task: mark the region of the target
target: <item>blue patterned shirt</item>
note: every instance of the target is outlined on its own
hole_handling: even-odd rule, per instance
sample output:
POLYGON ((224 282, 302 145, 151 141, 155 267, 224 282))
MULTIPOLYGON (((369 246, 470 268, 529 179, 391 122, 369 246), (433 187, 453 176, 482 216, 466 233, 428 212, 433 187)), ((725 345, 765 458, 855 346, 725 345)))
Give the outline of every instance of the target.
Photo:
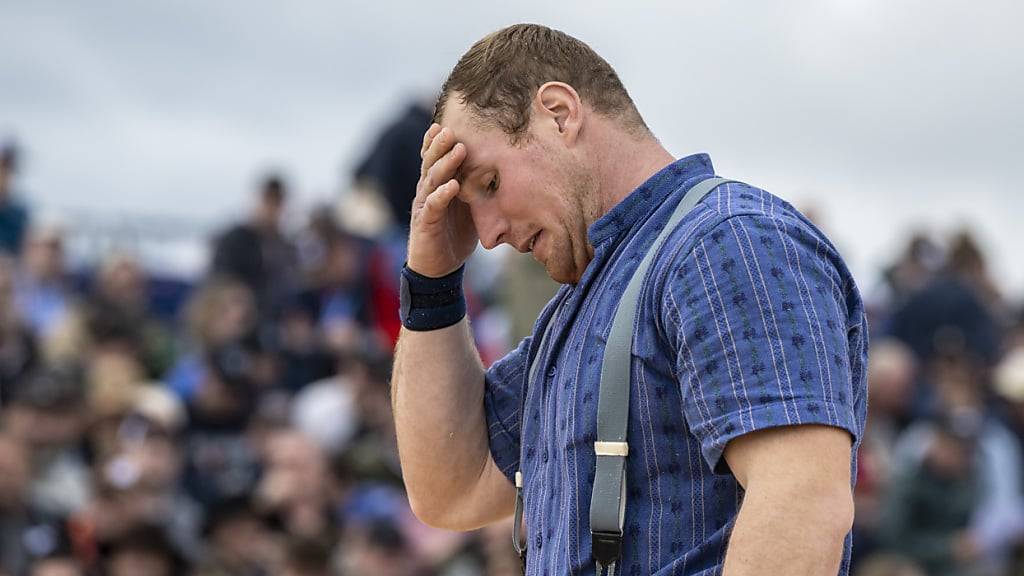
MULTIPOLYGON (((628 487, 623 549, 618 572, 624 575, 708 575, 721 573, 728 537, 744 493, 721 456, 729 440, 759 429, 815 423, 843 428, 859 443, 865 422, 867 326, 858 289, 837 251, 824 235, 792 206, 769 193, 742 183, 719 185, 678 224, 656 256, 642 289, 633 349, 627 467, 628 487)), ((619 299, 635 268, 679 201, 692 186, 714 174, 708 155, 693 155, 664 168, 590 227, 588 234, 595 256, 577 285, 564 285, 538 318, 532 336, 487 371, 485 406, 492 458, 511 480, 520 466, 524 476, 525 519, 529 543, 528 575, 594 574, 588 518, 595 464, 594 447, 599 378, 603 351, 619 299), (528 364, 539 354, 536 383, 527 387, 528 364), (545 350, 537 350, 547 323, 553 323, 545 350)), ((847 536, 841 574, 848 574, 851 540, 847 536)), ((856 469, 856 449, 850 467, 856 469)))

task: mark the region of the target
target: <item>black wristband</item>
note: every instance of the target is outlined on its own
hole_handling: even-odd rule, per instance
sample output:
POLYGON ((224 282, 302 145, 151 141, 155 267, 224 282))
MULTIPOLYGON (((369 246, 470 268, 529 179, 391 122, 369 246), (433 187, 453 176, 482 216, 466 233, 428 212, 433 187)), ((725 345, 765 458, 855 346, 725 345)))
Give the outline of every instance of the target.
POLYGON ((427 331, 447 327, 457 323, 466 315, 466 303, 462 288, 462 284, 465 266, 441 278, 430 278, 411 270, 406 264, 401 271, 400 286, 400 320, 407 329, 415 331, 427 331))

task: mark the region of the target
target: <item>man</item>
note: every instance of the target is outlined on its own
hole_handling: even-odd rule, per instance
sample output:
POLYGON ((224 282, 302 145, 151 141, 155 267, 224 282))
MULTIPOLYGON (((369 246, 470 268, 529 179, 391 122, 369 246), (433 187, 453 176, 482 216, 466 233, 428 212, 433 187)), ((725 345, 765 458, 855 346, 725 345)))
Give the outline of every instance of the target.
MULTIPOLYGON (((452 529, 471 529, 506 517, 513 511, 515 471, 523 473, 529 574, 594 574, 589 515, 595 460, 595 422, 601 364, 613 315, 633 271, 687 190, 714 174, 706 154, 675 160, 649 131, 612 68, 581 41, 541 26, 515 25, 482 38, 459 60, 442 89, 433 125, 424 137, 422 173, 413 210, 402 314, 404 326, 395 360, 393 398, 404 477, 414 511, 427 523, 452 529), (533 255, 563 287, 541 315, 532 337, 485 372, 474 349, 460 296, 461 266, 479 241, 487 249, 504 242, 533 255), (524 381, 534 360, 536 379, 524 381)), ((859 294, 841 258, 818 230, 788 204, 755 187, 735 183, 718 186, 675 226, 654 260, 641 291, 633 337, 624 534, 617 574, 847 575, 853 513, 851 475, 865 415, 866 326, 859 294)))
POLYGON ((211 268, 211 274, 229 276, 246 284, 255 294, 262 322, 272 323, 277 320, 286 302, 296 289, 297 257, 293 246, 282 229, 282 221, 288 194, 288 188, 282 176, 272 173, 263 178, 259 187, 257 203, 251 217, 247 220, 233 225, 214 242, 211 268))

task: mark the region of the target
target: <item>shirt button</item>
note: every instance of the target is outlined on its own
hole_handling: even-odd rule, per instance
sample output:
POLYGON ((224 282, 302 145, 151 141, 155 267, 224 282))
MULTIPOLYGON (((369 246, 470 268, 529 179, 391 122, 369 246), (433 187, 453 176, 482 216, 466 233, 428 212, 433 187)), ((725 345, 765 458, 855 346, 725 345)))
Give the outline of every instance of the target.
POLYGON ((548 368, 547 374, 549 378, 553 378, 556 374, 557 373, 557 369, 556 365, 553 365, 548 368))

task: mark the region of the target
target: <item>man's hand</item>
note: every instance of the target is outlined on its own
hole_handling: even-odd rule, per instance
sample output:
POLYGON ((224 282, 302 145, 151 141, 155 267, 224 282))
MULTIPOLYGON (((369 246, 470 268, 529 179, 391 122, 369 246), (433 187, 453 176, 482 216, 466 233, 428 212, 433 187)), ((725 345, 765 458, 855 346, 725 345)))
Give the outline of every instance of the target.
POLYGON ((422 163, 420 176, 412 208, 408 257, 408 266, 417 273, 430 277, 441 277, 457 270, 472 253, 477 245, 476 231, 467 205, 456 198, 460 190, 460 183, 454 178, 467 153, 465 145, 456 141, 452 128, 442 128, 434 123, 425 133, 421 150, 422 163))

